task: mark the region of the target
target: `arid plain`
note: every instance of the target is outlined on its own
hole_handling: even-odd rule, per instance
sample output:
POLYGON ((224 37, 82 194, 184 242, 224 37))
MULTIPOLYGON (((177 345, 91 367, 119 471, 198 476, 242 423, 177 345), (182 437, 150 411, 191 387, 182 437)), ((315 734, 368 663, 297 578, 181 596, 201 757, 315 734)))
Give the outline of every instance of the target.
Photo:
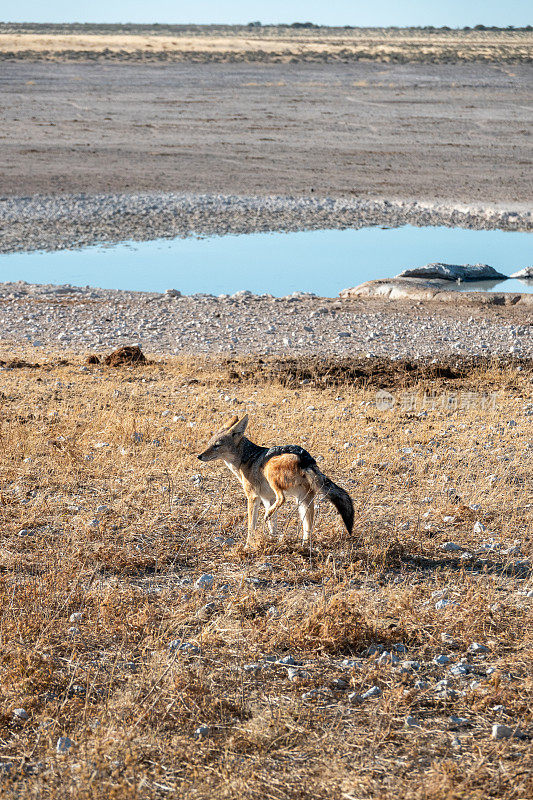
MULTIPOLYGON (((524 800, 533 793, 532 736, 532 374, 529 306, 421 303, 289 297, 282 301, 139 294, 130 304, 146 329, 148 362, 107 366, 100 356, 132 328, 114 329, 129 308, 126 295, 101 299, 99 292, 5 284, 0 300, 0 794, 10 800, 140 798, 323 800, 524 800), (195 460, 216 427, 247 410, 251 417, 250 437, 261 444, 302 444, 317 458, 320 468, 350 492, 355 506, 354 536, 348 539, 330 505, 321 502, 312 547, 300 547, 294 507, 283 509, 280 542, 260 534, 255 553, 244 552, 245 506, 242 491, 227 470, 195 460), (270 354, 242 345, 252 328, 260 338, 270 321, 257 315, 264 306, 275 310, 284 336, 322 336, 328 347, 270 354), (376 325, 407 349, 402 358, 349 350, 368 324, 376 325), (201 351, 194 326, 213 329, 236 344, 228 354, 201 351), (188 327, 188 339, 174 356, 165 337, 188 327), (425 358, 416 358, 412 324, 425 331, 425 358), (467 358, 452 350, 452 337, 476 352, 467 358)), ((194 193, 396 200, 394 224, 405 224, 403 201, 428 201, 410 220, 455 222, 459 205, 465 225, 527 230, 531 222, 531 32, 215 30, 0 26, 0 183, 2 252, 94 242, 103 229, 113 242, 155 225, 160 236, 170 215, 123 199, 144 192, 191 192, 179 213, 177 233, 190 231, 194 193), (114 193, 100 222, 97 193, 114 193)), ((228 231, 259 228, 265 203, 235 208, 228 231)), ((292 231, 302 218, 288 203, 282 225, 292 231)), ((344 226, 359 207, 347 204, 332 222, 344 226)), ((388 221, 382 205, 369 216, 373 225, 388 221)))
POLYGON ((108 31, 99 35, 0 29, 0 83, 3 123, 0 135, 0 194, 160 190, 249 194, 344 196, 377 196, 464 201, 526 201, 530 199, 531 68, 533 32, 424 33, 296 32, 273 33, 185 31, 174 37, 108 31), (213 63, 208 53, 227 54, 213 63))

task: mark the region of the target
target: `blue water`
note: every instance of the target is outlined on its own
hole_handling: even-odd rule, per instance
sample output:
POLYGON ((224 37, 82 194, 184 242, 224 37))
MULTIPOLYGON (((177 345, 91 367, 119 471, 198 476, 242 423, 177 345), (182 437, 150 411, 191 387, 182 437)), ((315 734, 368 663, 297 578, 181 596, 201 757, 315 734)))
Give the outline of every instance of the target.
MULTIPOLYGON (((201 292, 217 294, 234 292, 241 289, 281 296, 297 290, 309 291, 324 296, 335 296, 340 290, 357 285, 369 279, 393 277, 403 269, 437 261, 460 264, 487 263, 506 275, 532 264, 532 239, 528 233, 493 231, 476 231, 450 228, 405 226, 400 228, 384 229, 377 227, 354 230, 330 230, 286 233, 266 233, 200 238, 194 237, 94 247, 70 251, 19 253, 0 256, 0 281, 24 280, 31 283, 46 283, 153 291, 175 288, 186 294, 201 292)), ((533 291, 533 282, 508 280, 494 284, 463 284, 463 290, 479 288, 502 291, 533 291)))

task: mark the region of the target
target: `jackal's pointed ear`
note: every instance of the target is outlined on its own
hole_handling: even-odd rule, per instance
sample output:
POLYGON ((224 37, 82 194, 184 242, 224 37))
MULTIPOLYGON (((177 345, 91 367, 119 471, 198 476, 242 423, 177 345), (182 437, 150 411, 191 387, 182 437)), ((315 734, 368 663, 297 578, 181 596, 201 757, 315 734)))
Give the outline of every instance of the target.
POLYGON ((241 436, 243 435, 248 423, 248 415, 246 414, 241 420, 236 422, 232 427, 230 432, 235 435, 241 436))
POLYGON ((238 416, 234 416, 229 423, 226 424, 222 430, 222 431, 227 432, 231 431, 232 428, 237 424, 238 420, 238 416))

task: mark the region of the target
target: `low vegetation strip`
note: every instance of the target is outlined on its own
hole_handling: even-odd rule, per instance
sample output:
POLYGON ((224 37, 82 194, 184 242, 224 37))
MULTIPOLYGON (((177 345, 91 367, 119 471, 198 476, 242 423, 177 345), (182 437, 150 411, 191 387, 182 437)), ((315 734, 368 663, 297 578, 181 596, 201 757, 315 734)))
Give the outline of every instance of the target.
POLYGON ((259 27, 213 27, 179 28, 173 32, 124 28, 117 30, 70 29, 59 31, 51 26, 17 28, 4 24, 0 29, 0 59, 75 60, 204 61, 326 62, 367 60, 398 63, 410 62, 439 63, 473 62, 531 63, 533 55, 533 30, 451 30, 259 27))
POLYGON ((374 385, 327 381, 289 366, 254 376, 250 362, 160 358, 129 365, 86 364, 84 358, 40 351, 40 367, 14 351, 2 353, 0 427, 0 791, 4 797, 61 797, 322 798, 521 798, 531 795, 531 602, 531 373, 524 365, 475 365, 459 374, 419 371, 408 385, 391 378, 385 393, 374 385), (244 554, 245 513, 241 489, 222 466, 205 469, 195 457, 221 423, 247 410, 253 439, 262 444, 300 443, 316 457, 321 468, 351 493, 355 508, 354 538, 348 539, 333 508, 321 503, 311 552, 298 544, 295 510, 288 505, 281 519, 282 542, 261 538, 256 553, 244 554))

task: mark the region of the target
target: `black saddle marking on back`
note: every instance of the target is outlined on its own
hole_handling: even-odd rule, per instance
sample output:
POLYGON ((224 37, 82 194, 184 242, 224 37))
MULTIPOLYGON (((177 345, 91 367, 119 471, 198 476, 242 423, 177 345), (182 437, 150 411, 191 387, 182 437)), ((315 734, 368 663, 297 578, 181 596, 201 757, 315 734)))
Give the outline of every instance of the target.
POLYGON ((264 466, 269 459, 275 456, 286 454, 298 455, 300 466, 303 470, 316 464, 315 459, 303 448, 297 445, 283 445, 270 447, 265 453, 262 459, 262 466, 264 466))

